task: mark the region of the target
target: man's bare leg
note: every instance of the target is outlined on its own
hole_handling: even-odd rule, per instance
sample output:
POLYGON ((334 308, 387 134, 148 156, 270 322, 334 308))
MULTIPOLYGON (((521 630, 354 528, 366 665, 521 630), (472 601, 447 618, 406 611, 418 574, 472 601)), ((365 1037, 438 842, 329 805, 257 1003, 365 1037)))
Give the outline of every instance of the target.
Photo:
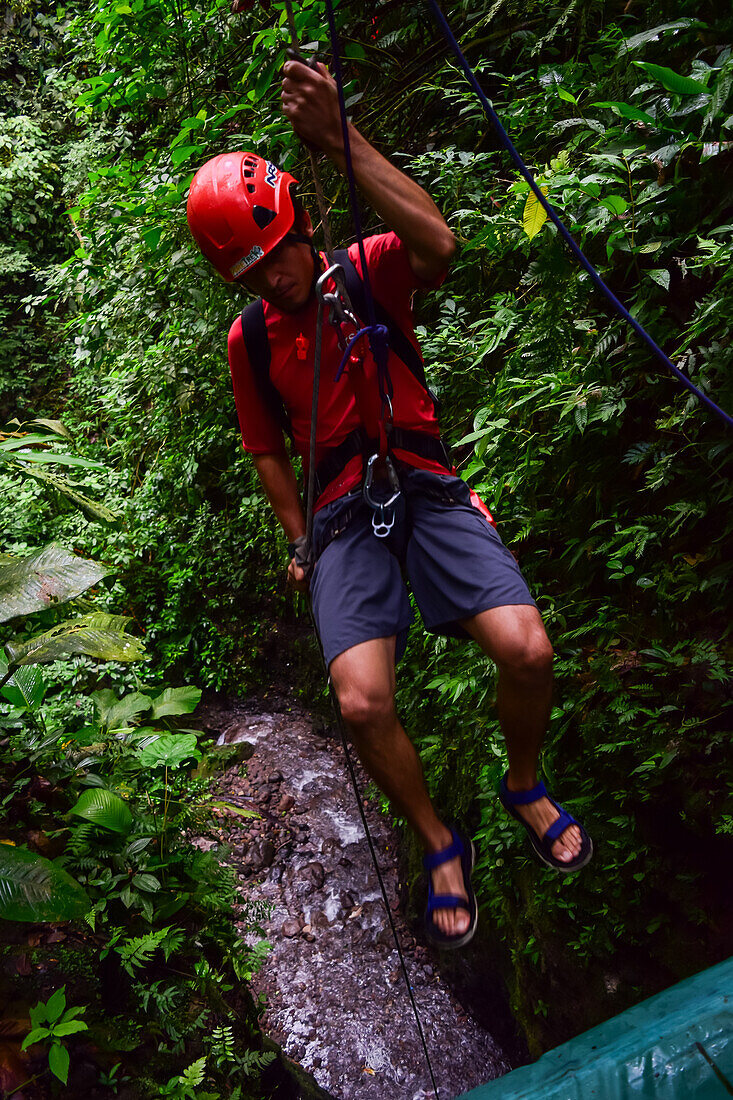
MULTIPOLYGON (((549 722, 552 691, 552 648, 537 609, 530 605, 510 605, 491 609, 461 623, 498 667, 497 707, 500 724, 506 740, 509 767, 507 783, 510 790, 529 790, 538 783, 537 767, 540 748, 549 722)), ((540 837, 557 818, 558 812, 547 798, 516 808, 540 837)), ((567 863, 581 851, 581 835, 577 826, 569 826, 551 847, 555 857, 567 863)))
MULTIPOLYGON (((374 639, 351 647, 333 660, 329 670, 343 716, 363 765, 371 777, 388 797, 396 812, 406 818, 428 853, 439 851, 451 844, 451 832, 438 818, 428 795, 418 754, 397 717, 394 704, 395 682, 395 637, 374 639)), ((432 871, 434 892, 466 896, 460 862, 457 858, 432 871)), ((436 928, 448 936, 460 936, 467 930, 470 920, 466 910, 436 910, 433 918, 436 928)))

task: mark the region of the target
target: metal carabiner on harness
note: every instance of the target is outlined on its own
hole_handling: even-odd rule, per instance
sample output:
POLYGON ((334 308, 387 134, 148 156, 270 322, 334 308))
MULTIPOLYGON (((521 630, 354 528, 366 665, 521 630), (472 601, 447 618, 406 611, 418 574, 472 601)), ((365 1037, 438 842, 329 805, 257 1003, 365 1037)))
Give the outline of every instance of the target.
POLYGON ((389 484, 392 494, 387 500, 381 501, 375 500, 371 492, 374 479, 375 465, 380 459, 379 453, 375 453, 367 460, 363 488, 363 498, 373 511, 372 524, 374 535, 380 538, 386 538, 390 533, 395 523, 395 511, 394 506, 401 494, 401 487, 397 473, 389 456, 383 458, 389 484))
POLYGON ((319 277, 316 283, 316 293, 324 304, 329 306, 329 322, 336 330, 339 347, 342 351, 347 347, 348 339, 343 326, 350 325, 355 333, 359 328, 359 324, 353 313, 345 304, 341 293, 337 292, 325 291, 325 283, 332 278, 338 287, 339 280, 335 277, 340 273, 342 286, 344 279, 344 270, 341 264, 334 263, 319 277))

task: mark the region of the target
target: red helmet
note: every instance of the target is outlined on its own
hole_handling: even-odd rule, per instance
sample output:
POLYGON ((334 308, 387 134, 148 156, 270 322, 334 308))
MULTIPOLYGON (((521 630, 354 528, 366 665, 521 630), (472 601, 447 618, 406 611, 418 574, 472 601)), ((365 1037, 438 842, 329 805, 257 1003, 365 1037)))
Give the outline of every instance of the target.
POLYGON ((254 153, 238 152, 219 155, 206 162, 194 177, 189 191, 187 213, 189 228, 204 255, 227 282, 233 281, 253 267, 286 236, 293 226, 295 214, 291 190, 298 182, 290 175, 254 153))

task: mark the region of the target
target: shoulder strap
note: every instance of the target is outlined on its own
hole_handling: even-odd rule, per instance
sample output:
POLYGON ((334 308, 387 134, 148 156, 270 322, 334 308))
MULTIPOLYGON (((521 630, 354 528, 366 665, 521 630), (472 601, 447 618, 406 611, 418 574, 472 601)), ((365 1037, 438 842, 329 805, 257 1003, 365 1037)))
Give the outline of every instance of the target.
MULTIPOLYGON (((419 354, 404 332, 383 306, 375 300, 374 307, 377 321, 387 327, 390 347, 403 362, 430 396, 437 410, 438 404, 436 397, 428 387, 422 360, 419 354)), ((367 317, 367 313, 364 284, 346 250, 336 250, 334 254, 334 261, 343 267, 346 289, 356 312, 363 320, 367 317)))
POLYGON ((292 429, 291 422, 280 395, 270 378, 271 353, 265 319, 262 299, 258 299, 245 307, 241 315, 242 332, 252 373, 261 396, 270 412, 283 431, 292 439, 292 429))

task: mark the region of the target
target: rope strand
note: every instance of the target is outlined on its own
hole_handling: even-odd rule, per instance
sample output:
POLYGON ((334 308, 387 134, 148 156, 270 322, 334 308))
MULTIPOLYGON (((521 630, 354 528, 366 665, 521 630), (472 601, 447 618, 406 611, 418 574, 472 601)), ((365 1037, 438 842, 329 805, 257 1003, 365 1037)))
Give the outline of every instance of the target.
POLYGON ((436 1100, 440 1099, 424 1031, 415 999, 404 955, 392 913, 386 888, 379 865, 378 859, 363 806, 362 798, 348 741, 345 725, 336 694, 327 667, 310 600, 308 603, 314 634, 318 643, 328 685, 332 705, 340 735, 350 777, 365 834, 378 881, 383 902, 398 955, 401 968, 415 1020, 436 1100))
MULTIPOLYGON (((364 247, 354 179, 342 82, 337 34, 331 3, 327 1, 335 74, 338 91, 350 198, 362 269, 369 324, 353 338, 344 356, 340 371, 357 339, 367 335, 377 367, 381 397, 386 400, 385 379, 388 381, 386 327, 377 323, 364 247)), ((363 806, 357 778, 337 697, 331 681, 309 599, 308 603, 313 628, 320 650, 331 699, 357 804, 395 945, 436 1100, 440 1099, 424 1031, 410 981, 406 963, 363 806)), ((322 351, 323 303, 319 295, 318 306, 312 401, 308 481, 306 508, 306 546, 310 555, 312 543, 318 398, 322 351)), ((331 239, 328 216, 319 173, 313 150, 309 148, 309 156, 324 236, 325 249, 329 265, 333 264, 331 239)), ((299 42, 291 0, 286 0, 286 13, 293 49, 299 53, 299 42)), ((342 278, 336 273, 337 288, 347 308, 352 309, 342 278)))
POLYGON ((367 313, 369 346, 376 365, 380 395, 383 411, 387 405, 391 392, 388 368, 388 345, 377 325, 376 314, 367 263, 352 160, 348 121, 344 95, 339 43, 332 0, 326 0, 326 9, 328 20, 335 79, 337 87, 346 172, 352 216, 361 264, 367 313))

